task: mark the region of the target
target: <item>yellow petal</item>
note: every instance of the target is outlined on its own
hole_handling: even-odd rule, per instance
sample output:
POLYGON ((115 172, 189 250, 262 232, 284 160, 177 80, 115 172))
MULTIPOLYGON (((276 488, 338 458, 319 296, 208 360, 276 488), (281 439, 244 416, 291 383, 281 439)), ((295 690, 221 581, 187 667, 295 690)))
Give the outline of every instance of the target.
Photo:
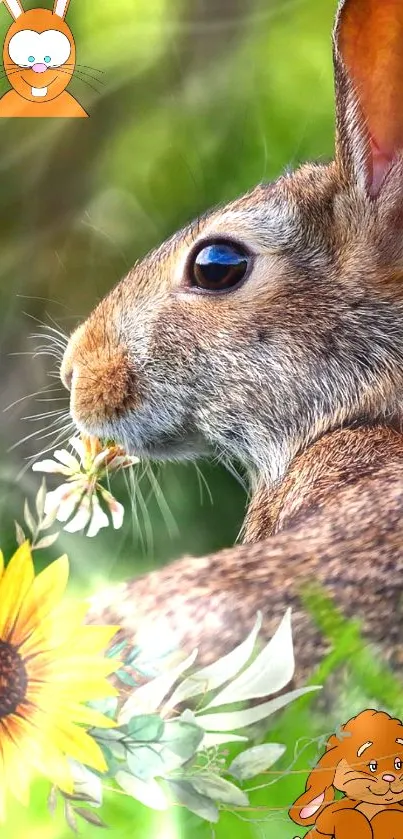
POLYGON ((34 569, 29 542, 25 542, 22 546, 19 547, 9 562, 0 580, 0 638, 5 641, 11 640, 13 627, 16 621, 20 608, 24 602, 28 592, 34 579, 34 569))
POLYGON ((66 757, 62 755, 54 744, 53 732, 51 737, 46 735, 31 721, 19 716, 13 715, 3 720, 3 724, 11 731, 13 740, 17 743, 20 751, 20 759, 24 759, 40 774, 46 777, 67 793, 73 793, 74 784, 66 757))
POLYGON ((49 707, 52 708, 56 697, 62 694, 63 698, 73 695, 74 699, 78 701, 87 701, 95 699, 100 699, 117 696, 119 692, 109 681, 91 677, 90 673, 86 678, 81 677, 70 687, 69 683, 65 684, 61 678, 58 683, 53 682, 45 683, 33 679, 31 683, 32 689, 38 687, 47 692, 49 707))
POLYGON ((0 730, 0 745, 6 773, 6 779, 7 785, 17 799, 23 806, 27 806, 29 802, 29 787, 32 775, 25 757, 7 733, 5 727, 0 730))
POLYGON ((64 601, 54 608, 36 627, 28 636, 19 647, 19 652, 23 658, 36 652, 44 649, 51 650, 54 656, 54 649, 71 641, 72 636, 78 631, 82 632, 84 628, 84 620, 88 610, 88 606, 86 602, 82 603, 77 603, 70 601, 64 601))
POLYGON ((85 655, 65 656, 52 656, 46 651, 27 659, 24 663, 28 676, 37 680, 57 682, 61 680, 65 683, 67 689, 73 684, 80 684, 90 674, 92 682, 96 677, 101 681, 114 672, 121 666, 121 662, 107 657, 97 657, 85 655))
POLYGON ((51 611, 62 598, 68 581, 69 566, 67 556, 64 555, 45 568, 34 580, 21 608, 20 613, 10 640, 16 644, 21 644, 35 628, 51 611))
POLYGON ((59 727, 53 731, 53 741, 57 748, 80 762, 97 770, 102 772, 107 770, 107 765, 101 749, 97 742, 87 734, 85 730, 67 720, 61 721, 59 727))
POLYGON ((5 821, 5 800, 6 780, 7 774, 1 747, 0 748, 0 824, 5 821))
POLYGON ((86 725, 87 727, 108 728, 116 728, 118 723, 102 713, 86 705, 78 703, 68 702, 65 707, 59 706, 60 718, 70 718, 74 723, 86 725))

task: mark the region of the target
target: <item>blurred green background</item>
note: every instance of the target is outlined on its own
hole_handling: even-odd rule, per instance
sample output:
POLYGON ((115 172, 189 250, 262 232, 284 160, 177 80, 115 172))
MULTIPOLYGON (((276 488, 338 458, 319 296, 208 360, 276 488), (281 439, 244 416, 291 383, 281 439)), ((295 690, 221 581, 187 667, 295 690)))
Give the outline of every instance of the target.
MULTIPOLYGON (((15 547, 13 519, 22 519, 24 497, 33 498, 39 479, 29 470, 30 459, 55 442, 50 423, 57 419, 56 433, 65 425, 62 415, 45 413, 67 409, 67 400, 58 383, 52 358, 31 354, 42 341, 31 334, 40 332, 39 320, 68 332, 144 253, 209 206, 232 199, 261 180, 269 180, 305 159, 328 159, 333 148, 333 91, 330 36, 336 0, 131 0, 72 0, 67 19, 75 35, 79 62, 86 71, 75 76, 70 89, 89 112, 89 120, 4 120, 0 122, 0 235, 1 401, 3 409, 1 427, 0 508, 3 549, 9 556, 15 547), (46 393, 24 398, 46 387, 46 393)), ((198 554, 234 543, 245 511, 246 489, 216 463, 195 466, 168 465, 155 470, 155 479, 143 478, 132 500, 123 482, 115 484, 116 494, 128 510, 122 532, 102 532, 94 540, 63 534, 52 554, 68 551, 72 567, 72 590, 89 591, 111 579, 125 578, 189 552, 198 554)), ((298 775, 257 792, 252 803, 264 809, 234 816, 226 815, 214 831, 186 813, 160 817, 114 793, 104 811, 112 838, 176 839, 180 837, 268 837, 290 839, 297 834, 284 809, 304 787, 305 777, 298 775)), ((62 839, 70 835, 61 818, 52 821, 45 810, 46 785, 37 786, 28 812, 12 805, 7 826, 0 828, 0 839, 62 839)), ((290 765, 295 741, 327 730, 301 707, 289 713, 270 735, 291 745, 282 765, 290 765)), ((3 39, 11 20, 5 7, 0 4, 0 34, 3 39)), ((85 838, 99 835, 96 829, 82 827, 85 838)), ((0 95, 9 89, 5 77, 0 78, 0 95)), ((26 10, 38 4, 24 0, 26 10)))

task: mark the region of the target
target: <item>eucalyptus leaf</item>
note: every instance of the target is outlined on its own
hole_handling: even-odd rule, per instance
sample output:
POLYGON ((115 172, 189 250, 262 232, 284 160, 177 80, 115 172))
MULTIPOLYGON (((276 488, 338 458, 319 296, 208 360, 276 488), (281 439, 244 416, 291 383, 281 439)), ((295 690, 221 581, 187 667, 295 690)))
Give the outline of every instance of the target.
POLYGON ((169 779, 167 782, 172 791, 176 803, 180 804, 196 815, 205 820, 212 823, 216 823, 219 818, 219 812, 217 807, 210 798, 196 791, 189 782, 183 781, 174 781, 169 779))
POLYGON ((231 732, 222 733, 214 732, 205 732, 204 737, 198 748, 198 751, 206 750, 210 748, 215 747, 233 742, 248 742, 249 738, 245 736, 235 734, 231 732))
POLYGON ((26 540, 26 536, 23 529, 19 524, 17 521, 14 521, 15 526, 16 538, 17 543, 20 547, 26 540))
POLYGON ((107 828, 108 826, 97 814, 92 811, 88 809, 79 807, 75 807, 75 813, 78 815, 88 823, 97 827, 102 828, 107 828))
POLYGON ((35 543, 33 547, 37 550, 39 549, 43 549, 47 548, 51 546, 55 543, 59 536, 59 532, 56 532, 40 539, 39 541, 35 543))
POLYGON ((38 515, 38 520, 40 524, 43 517, 45 508, 46 494, 46 484, 45 479, 43 479, 40 487, 36 496, 35 502, 37 515, 38 515))
POLYGON ((27 526, 31 534, 34 535, 36 531, 37 527, 35 520, 32 514, 27 500, 25 500, 24 507, 24 519, 27 526))
POLYGON ((172 752, 185 760, 189 759, 194 755, 203 739, 204 735, 203 729, 198 725, 180 720, 166 721, 164 732, 160 742, 167 745, 172 752))
POLYGON ((88 703, 91 707, 109 717, 114 719, 116 715, 118 704, 118 697, 105 697, 107 698, 96 700, 92 700, 88 703))
POLYGON ((125 771, 119 771, 116 776, 116 780, 119 785, 126 793, 147 806, 152 809, 162 811, 168 809, 169 802, 164 791, 157 781, 152 780, 147 783, 137 778, 125 771))
POLYGON ((254 746, 249 749, 242 752, 233 760, 227 771, 234 777, 241 781, 249 779, 268 769, 283 755, 286 750, 284 745, 271 743, 254 746))
POLYGON ((293 650, 291 622, 291 609, 288 609, 273 637, 263 649, 249 667, 245 670, 210 702, 205 708, 210 708, 246 700, 260 698, 276 693, 283 689, 291 681, 295 667, 295 662, 293 650))
POLYGON ((139 742, 155 742, 159 741, 164 732, 165 725, 163 720, 157 715, 147 715, 145 714, 132 717, 128 722, 127 727, 130 737, 139 742))
POLYGON ((216 774, 205 772, 193 776, 190 782, 193 788, 201 794, 211 799, 222 803, 231 804, 235 806, 249 806, 249 800, 246 794, 235 785, 216 774))
POLYGON ((193 663, 197 655, 197 650, 194 650, 192 654, 178 665, 137 689, 128 699, 124 704, 121 710, 118 720, 119 724, 125 724, 135 715, 145 713, 152 713, 160 707, 164 699, 182 673, 186 671, 193 663))
POLYGON ((56 811, 58 791, 56 786, 54 785, 53 784, 50 790, 47 802, 48 809, 51 815, 54 815, 55 811, 56 811))
POLYGON ((127 755, 127 766, 131 774, 144 781, 147 782, 156 777, 164 775, 167 769, 165 765, 164 760, 158 749, 154 749, 151 745, 141 745, 131 748, 127 755))
POLYGON ((77 822, 75 815, 74 810, 69 801, 65 800, 64 803, 64 811, 65 817, 67 824, 74 833, 78 833, 77 822))
POLYGON ((70 758, 68 760, 74 782, 74 792, 84 796, 92 805, 97 807, 101 806, 103 798, 102 783, 101 779, 86 767, 75 760, 70 758))
POLYGON ((38 523, 38 531, 44 531, 50 528, 55 522, 57 518, 58 509, 57 507, 48 513, 43 520, 38 523))
POLYGON ((136 687, 137 683, 134 677, 124 669, 122 668, 115 674, 122 683, 129 687, 136 687))
POLYGON ((202 726, 206 731, 231 731, 246 727, 266 718, 305 694, 321 689, 321 686, 309 686, 282 695, 266 702, 253 707, 237 711, 231 711, 212 714, 204 714, 196 716, 198 724, 202 726))
POLYGON ((254 627, 246 639, 229 653, 210 665, 197 671, 182 682, 176 689, 164 707, 163 712, 174 707, 188 699, 215 689, 234 678, 239 671, 243 668, 251 656, 261 627, 262 620, 261 613, 258 612, 254 627))
POLYGON ((115 658, 119 658, 124 649, 128 646, 128 642, 126 639, 115 644, 107 650, 107 657, 115 658))

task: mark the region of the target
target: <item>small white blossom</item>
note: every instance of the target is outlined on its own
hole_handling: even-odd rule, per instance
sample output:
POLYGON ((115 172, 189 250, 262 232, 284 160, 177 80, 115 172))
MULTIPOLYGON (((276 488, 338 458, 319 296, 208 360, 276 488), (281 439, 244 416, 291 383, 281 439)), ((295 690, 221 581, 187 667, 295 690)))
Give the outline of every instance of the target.
POLYGON ((65 530, 72 533, 86 529, 87 536, 93 537, 103 528, 109 526, 110 521, 101 505, 101 499, 108 508, 114 529, 119 529, 123 524, 124 508, 100 482, 105 477, 122 468, 127 468, 139 462, 137 457, 128 456, 121 447, 111 444, 102 445, 97 438, 85 437, 73 437, 69 442, 78 457, 63 449, 54 452, 54 459, 48 459, 37 463, 31 468, 35 471, 61 475, 67 480, 54 490, 47 493, 45 503, 45 515, 57 511, 57 520, 63 523, 65 530))

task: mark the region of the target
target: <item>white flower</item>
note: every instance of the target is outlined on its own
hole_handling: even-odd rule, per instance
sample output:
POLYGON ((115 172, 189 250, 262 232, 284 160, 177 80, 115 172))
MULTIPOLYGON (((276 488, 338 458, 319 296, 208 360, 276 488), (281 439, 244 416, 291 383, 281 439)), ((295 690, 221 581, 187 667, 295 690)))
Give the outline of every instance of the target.
POLYGON ((100 482, 105 477, 121 468, 127 468, 139 462, 137 457, 128 456, 121 447, 111 444, 102 445, 97 438, 87 437, 75 437, 68 441, 79 457, 77 457, 63 449, 54 452, 54 459, 48 459, 32 465, 33 471, 57 474, 65 477, 66 481, 54 490, 47 493, 45 503, 45 515, 57 511, 57 520, 64 524, 64 530, 72 533, 86 529, 87 536, 94 537, 100 529, 108 526, 110 521, 101 505, 101 501, 108 508, 114 529, 119 529, 123 524, 124 508, 100 482))

